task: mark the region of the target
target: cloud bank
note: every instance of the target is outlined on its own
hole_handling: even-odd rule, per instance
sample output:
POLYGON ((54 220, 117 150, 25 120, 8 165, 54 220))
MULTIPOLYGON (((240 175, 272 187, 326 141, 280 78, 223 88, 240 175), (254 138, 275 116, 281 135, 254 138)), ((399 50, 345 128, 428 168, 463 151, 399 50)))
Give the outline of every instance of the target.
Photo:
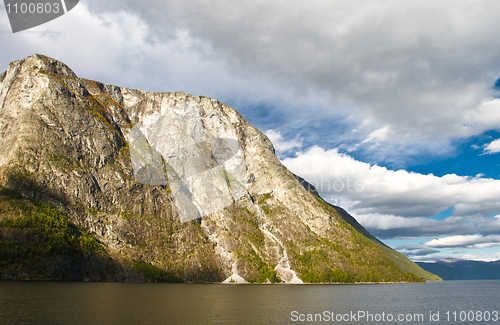
POLYGON ((453 206, 455 216, 479 215, 485 217, 500 211, 500 180, 477 177, 458 176, 454 174, 450 174, 438 177, 431 174, 427 175, 399 170, 392 170, 382 167, 358 161, 346 154, 339 153, 338 149, 325 150, 319 147, 315 146, 304 152, 298 152, 294 158, 287 158, 282 161, 289 169, 305 178, 315 186, 327 198, 334 200, 345 199, 351 201, 350 208, 361 214, 370 214, 375 213, 405 217, 424 217, 435 216, 453 206))
POLYGON ((282 160, 285 166, 314 185, 326 200, 345 208, 376 236, 384 238, 475 234, 491 234, 500 233, 500 216, 491 217, 500 211, 500 180, 478 177, 467 177, 451 174, 440 177, 409 172, 402 170, 394 170, 358 161, 336 149, 326 150, 319 147, 313 147, 304 152, 297 152, 295 157, 282 160), (453 215, 441 220, 431 219, 452 207, 453 215))

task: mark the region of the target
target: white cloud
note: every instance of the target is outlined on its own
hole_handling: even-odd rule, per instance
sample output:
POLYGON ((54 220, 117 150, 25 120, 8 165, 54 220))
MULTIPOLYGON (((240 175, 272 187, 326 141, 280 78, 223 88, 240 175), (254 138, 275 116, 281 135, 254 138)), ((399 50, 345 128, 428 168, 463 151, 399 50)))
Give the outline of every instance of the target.
POLYGON ((87 76, 99 75, 103 79, 117 79, 126 74, 128 68, 120 65, 122 56, 132 57, 137 54, 137 49, 145 45, 144 40, 147 36, 148 28, 137 16, 123 11, 106 14, 97 17, 90 14, 85 4, 79 4, 69 13, 48 23, 21 33, 3 35, 3 41, 10 45, 10 51, 1 50, 0 54, 3 62, 7 57, 16 60, 37 53, 52 56, 66 63, 76 70, 84 71, 87 76))
POLYGON ((423 217, 434 216, 452 206, 455 207, 454 216, 477 215, 486 216, 500 212, 500 180, 475 177, 467 177, 450 174, 438 177, 431 174, 427 175, 399 170, 390 170, 386 168, 358 161, 343 153, 339 153, 338 149, 325 150, 316 146, 311 148, 306 152, 299 152, 296 157, 283 159, 283 163, 293 172, 303 177, 316 187, 325 198, 336 200, 340 195, 351 202, 350 208, 355 210, 356 214, 367 214, 376 213, 408 217, 423 217))
POLYGON ((469 236, 456 236, 434 239, 426 243, 425 245, 430 247, 439 248, 461 247, 476 248, 483 248, 487 247, 500 246, 500 235, 481 236, 483 235, 471 235, 469 236))
POLYGON ((401 236, 413 237, 446 234, 467 234, 500 232, 500 216, 487 218, 500 212, 500 180, 484 178, 479 175, 475 177, 467 177, 450 174, 441 177, 410 172, 403 170, 394 170, 358 161, 346 154, 340 153, 337 149, 327 150, 317 147, 312 147, 308 151, 297 153, 296 157, 283 159, 284 165, 296 174, 304 178, 314 186, 325 199, 348 210, 366 227, 376 235, 384 237, 401 236), (442 220, 423 218, 435 216, 453 206, 453 216, 442 220))
POLYGON ((486 146, 484 150, 487 154, 488 153, 492 154, 500 152, 500 139, 498 139, 493 141, 486 146))
POLYGON ((302 145, 300 141, 296 140, 287 141, 282 138, 281 132, 277 132, 271 129, 264 132, 272 142, 275 149, 278 154, 286 152, 292 150, 290 149, 300 148, 302 145))
POLYGON ((371 142, 386 141, 390 139, 392 134, 393 137, 394 135, 389 125, 385 125, 385 126, 370 133, 369 136, 361 143, 371 142))
MULTIPOLYGON (((498 125, 500 125, 500 99, 496 98, 494 99, 487 99, 482 102, 476 109, 470 111, 465 114, 465 129, 472 129, 481 126, 486 129, 493 129, 498 128, 498 125)), ((496 76, 500 78, 500 75, 496 76)))

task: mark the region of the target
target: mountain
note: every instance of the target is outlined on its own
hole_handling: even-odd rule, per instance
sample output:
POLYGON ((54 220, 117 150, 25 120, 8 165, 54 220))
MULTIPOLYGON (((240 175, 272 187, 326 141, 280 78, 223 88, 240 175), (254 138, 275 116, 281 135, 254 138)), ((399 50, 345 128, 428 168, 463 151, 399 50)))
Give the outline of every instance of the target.
POLYGON ((434 263, 424 262, 416 262, 420 267, 429 272, 436 274, 444 280, 496 280, 500 279, 500 260, 490 262, 466 260, 460 260, 456 261, 438 261, 434 263))
POLYGON ((35 55, 12 63, 0 77, 0 278, 88 281, 275 282, 415 282, 433 278, 426 273, 418 274, 419 267, 405 257, 405 263, 398 263, 403 257, 374 238, 342 209, 329 205, 316 194, 306 190, 290 171, 285 168, 276 156, 271 141, 233 109, 215 99, 178 92, 155 93, 114 86, 80 78, 63 63, 42 55, 35 55))

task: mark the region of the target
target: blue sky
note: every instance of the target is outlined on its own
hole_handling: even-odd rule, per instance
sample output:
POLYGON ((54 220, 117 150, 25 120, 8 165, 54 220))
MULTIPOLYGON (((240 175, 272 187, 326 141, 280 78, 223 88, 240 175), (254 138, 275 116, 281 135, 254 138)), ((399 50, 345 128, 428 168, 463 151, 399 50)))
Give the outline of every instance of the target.
POLYGON ((372 3, 349 1, 209 1, 182 1, 82 0, 73 10, 52 22, 12 35, 4 7, 0 8, 0 65, 5 69, 10 62, 39 52, 67 63, 79 76, 111 84, 153 91, 181 91, 215 98, 233 107, 271 139, 280 158, 288 168, 315 184, 325 199, 346 209, 372 233, 415 260, 428 261, 451 258, 490 260, 500 259, 500 57, 498 38, 500 3, 493 1, 431 1, 405 2, 389 0, 372 3))

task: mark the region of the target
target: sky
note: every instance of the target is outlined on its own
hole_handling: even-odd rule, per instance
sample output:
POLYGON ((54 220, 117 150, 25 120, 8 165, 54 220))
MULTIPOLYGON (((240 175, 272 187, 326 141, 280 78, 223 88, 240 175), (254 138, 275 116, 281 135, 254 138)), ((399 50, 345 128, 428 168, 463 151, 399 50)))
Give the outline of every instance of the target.
POLYGON ((67 64, 81 77, 115 85, 151 91, 180 91, 215 98, 233 107, 272 140, 278 156, 287 167, 313 184, 327 201, 343 207, 374 235, 416 261, 433 261, 448 259, 499 260, 500 255, 500 44, 498 40, 500 1, 456 1, 334 1, 246 0, 236 1, 80 0, 79 4, 65 15, 43 25, 13 34, 4 7, 0 7, 0 70, 5 70, 10 62, 38 53, 55 58, 67 64))

